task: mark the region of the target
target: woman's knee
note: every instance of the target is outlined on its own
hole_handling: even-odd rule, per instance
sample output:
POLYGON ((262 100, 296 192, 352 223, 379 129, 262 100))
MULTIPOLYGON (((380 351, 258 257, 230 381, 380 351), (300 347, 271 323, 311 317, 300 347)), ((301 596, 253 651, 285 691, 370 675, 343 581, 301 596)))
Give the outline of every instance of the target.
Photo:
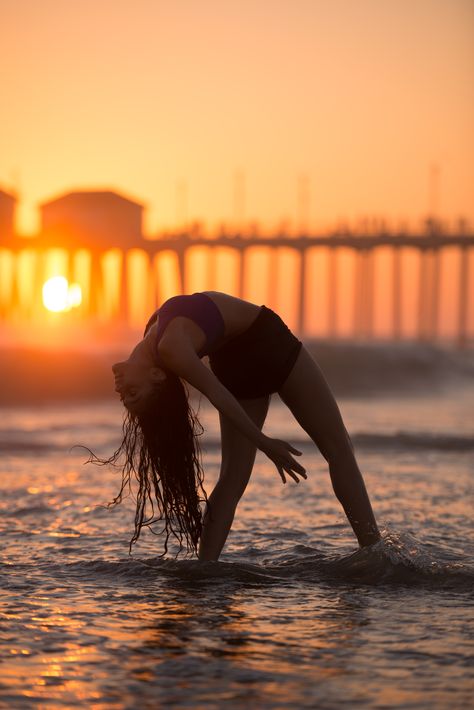
POLYGON ((349 435, 345 429, 340 436, 327 438, 323 441, 317 439, 315 442, 323 456, 329 464, 349 460, 354 458, 354 448, 349 435))
POLYGON ((221 472, 213 492, 213 498, 216 494, 224 506, 231 508, 235 508, 245 491, 249 481, 251 471, 244 476, 236 476, 226 472, 221 472))

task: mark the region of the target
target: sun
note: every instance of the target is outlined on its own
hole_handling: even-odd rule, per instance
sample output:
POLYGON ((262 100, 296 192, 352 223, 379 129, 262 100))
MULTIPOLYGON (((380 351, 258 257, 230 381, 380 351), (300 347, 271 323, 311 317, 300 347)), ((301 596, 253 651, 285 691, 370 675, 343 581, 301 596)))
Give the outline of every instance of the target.
POLYGON ((54 276, 44 283, 42 291, 43 299, 43 303, 46 309, 53 312, 60 312, 69 310, 80 305, 82 301, 82 294, 80 286, 76 284, 69 285, 68 280, 63 276, 54 276))

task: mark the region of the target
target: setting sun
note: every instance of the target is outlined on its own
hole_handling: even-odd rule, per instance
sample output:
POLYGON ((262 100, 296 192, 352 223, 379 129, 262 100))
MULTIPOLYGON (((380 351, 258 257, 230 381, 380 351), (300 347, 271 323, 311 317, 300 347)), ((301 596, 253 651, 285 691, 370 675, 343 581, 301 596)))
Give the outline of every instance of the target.
POLYGON ((57 312, 66 311, 80 305, 82 300, 82 293, 79 284, 69 284, 66 278, 62 276, 55 276, 46 281, 42 288, 43 298, 43 303, 46 309, 53 312, 57 312))

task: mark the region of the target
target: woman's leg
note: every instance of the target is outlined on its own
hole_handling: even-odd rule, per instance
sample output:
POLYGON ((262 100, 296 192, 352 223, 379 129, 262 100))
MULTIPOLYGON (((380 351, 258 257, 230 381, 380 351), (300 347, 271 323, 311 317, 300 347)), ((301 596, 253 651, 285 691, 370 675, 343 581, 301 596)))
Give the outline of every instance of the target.
POLYGON ((355 458, 353 448, 335 399, 319 367, 307 350, 303 347, 291 372, 279 393, 283 401, 289 408, 299 423, 315 443, 329 464, 329 469, 334 492, 341 503, 357 538, 361 546, 367 546, 377 541, 380 536, 363 479, 355 458))
MULTIPOLYGON (((199 560, 217 560, 224 545, 231 527, 237 505, 245 490, 251 475, 257 450, 254 444, 240 433, 228 419, 220 414, 222 456, 219 478, 209 498, 210 507, 206 510, 203 523, 203 529, 199 547, 199 560)), ((249 416, 261 430, 267 414, 270 398, 263 397, 258 399, 240 400, 241 405, 249 416)))

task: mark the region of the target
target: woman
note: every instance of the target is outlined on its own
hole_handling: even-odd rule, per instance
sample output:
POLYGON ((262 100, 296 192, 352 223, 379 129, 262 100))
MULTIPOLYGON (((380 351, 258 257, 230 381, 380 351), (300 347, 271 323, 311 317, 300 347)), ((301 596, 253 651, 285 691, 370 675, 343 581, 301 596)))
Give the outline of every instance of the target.
POLYGON ((134 534, 131 544, 138 539, 142 527, 163 520, 166 552, 170 536, 175 536, 182 549, 184 539, 188 551, 196 551, 200 560, 217 560, 226 541, 238 503, 249 481, 257 450, 263 451, 275 465, 284 484, 288 476, 298 483, 299 477, 306 478, 305 468, 293 458, 301 453, 286 442, 266 436, 262 432, 271 394, 276 391, 328 462, 332 485, 361 546, 368 546, 379 540, 380 536, 363 480, 356 461, 350 439, 333 396, 318 366, 306 349, 272 310, 222 293, 207 291, 187 296, 176 296, 166 301, 148 322, 143 340, 136 346, 128 359, 113 366, 116 387, 127 410, 122 444, 108 462, 117 463, 124 454, 122 489, 113 503, 121 502, 123 491, 135 475, 139 484, 134 534), (199 424, 190 408, 182 380, 193 386, 207 397, 220 413, 222 459, 219 479, 208 499, 205 494, 196 437, 199 424), (200 492, 208 503, 202 520, 200 507, 200 492), (201 362, 203 355, 209 355, 210 369, 201 362))

